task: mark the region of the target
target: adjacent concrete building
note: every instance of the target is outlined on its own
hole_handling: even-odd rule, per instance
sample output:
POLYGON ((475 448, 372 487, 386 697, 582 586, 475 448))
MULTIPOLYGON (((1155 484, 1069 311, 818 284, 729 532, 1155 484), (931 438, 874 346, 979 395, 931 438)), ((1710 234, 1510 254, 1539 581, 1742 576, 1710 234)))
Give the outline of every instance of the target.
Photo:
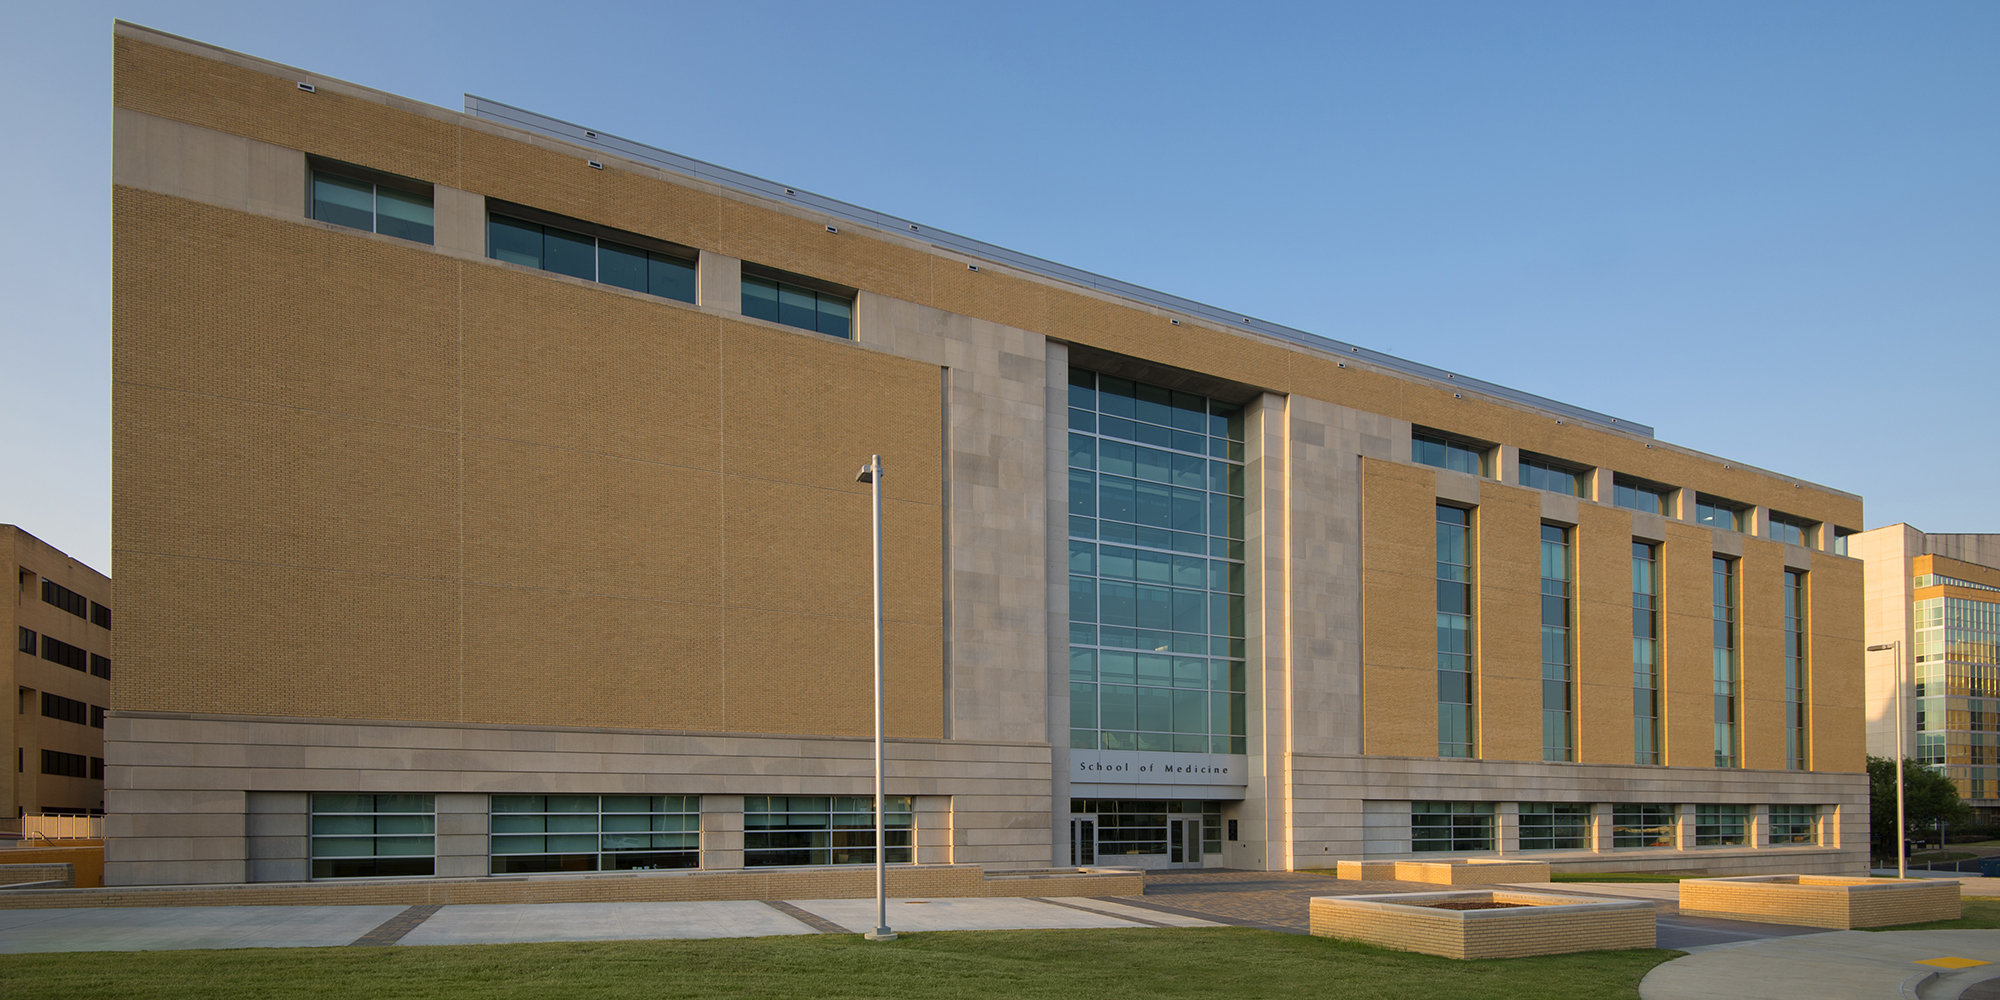
POLYGON ((128 25, 117 27, 115 98, 115 539, 121 595, 121 680, 110 723, 107 879, 112 885, 870 862, 870 500, 854 469, 885 456, 890 859, 1021 868, 1088 863, 1288 869, 1348 858, 1536 852, 1561 866, 1835 871, 1865 863, 1860 563, 1829 548, 1863 520, 1858 496, 1656 441, 1649 427, 1163 294, 478 98, 453 112, 128 25))
POLYGON ((1868 753, 1884 757, 1896 756, 1897 674, 1902 675, 1902 755, 1937 767, 1958 786, 1960 796, 1988 819, 2000 808, 2000 534, 1928 534, 1904 523, 1862 532, 1845 540, 1850 554, 1865 564, 1865 619, 1867 644, 1893 648, 1868 654, 1868 753))
POLYGON ((18 583, 9 601, 0 602, 0 631, 15 643, 8 662, 11 685, 17 692, 17 709, 6 723, 16 754, 8 780, 10 811, 0 821, 0 830, 18 835, 23 816, 85 816, 103 813, 105 712, 110 703, 112 582, 108 578, 14 525, 0 524, 0 552, 6 553, 18 583))

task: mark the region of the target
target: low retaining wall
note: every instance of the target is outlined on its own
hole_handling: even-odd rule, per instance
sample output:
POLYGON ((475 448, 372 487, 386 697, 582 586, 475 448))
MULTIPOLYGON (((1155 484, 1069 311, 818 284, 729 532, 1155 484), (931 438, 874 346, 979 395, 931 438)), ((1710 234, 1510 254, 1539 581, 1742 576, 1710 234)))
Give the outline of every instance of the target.
MULTIPOLYGON (((583 902, 752 900, 871 898, 875 892, 873 866, 843 866, 831 868, 774 868, 725 871, 603 873, 574 876, 504 876, 470 879, 352 880, 188 886, 133 886, 87 889, 25 889, 0 892, 0 909, 101 907, 284 905, 442 905, 583 902)), ((888 895, 897 897, 1136 896, 1144 893, 1144 875, 1135 869, 1095 868, 997 872, 989 877, 979 865, 891 865, 886 871, 888 895)))
POLYGON ((1903 880, 1884 878, 1850 878, 1804 875, 1773 875, 1684 880, 1679 883, 1679 908, 1681 914, 1836 929, 1867 928, 1956 919, 1962 915, 1959 882, 1947 879, 1903 880))
POLYGON ((60 846, 25 846, 0 848, 0 866, 23 864, 66 864, 74 869, 72 886, 82 888, 102 887, 103 859, 104 849, 101 842, 60 846))
POLYGON ((1310 903, 1310 934, 1457 959, 1480 959, 1656 947, 1655 905, 1645 900, 1614 900, 1503 890, 1470 890, 1466 891, 1311 898, 1310 903), (1426 904, 1440 902, 1491 902, 1524 904, 1519 908, 1464 910, 1436 909, 1426 904))
POLYGON ((1450 885, 1484 885, 1551 881, 1550 866, 1547 862, 1487 859, 1446 859, 1419 861, 1361 861, 1343 860, 1336 863, 1336 873, 1340 879, 1371 881, 1403 881, 1450 885))
POLYGON ((75 888, 75 865, 64 863, 22 864, 8 863, 0 865, 0 888, 28 885, 50 888, 75 888))

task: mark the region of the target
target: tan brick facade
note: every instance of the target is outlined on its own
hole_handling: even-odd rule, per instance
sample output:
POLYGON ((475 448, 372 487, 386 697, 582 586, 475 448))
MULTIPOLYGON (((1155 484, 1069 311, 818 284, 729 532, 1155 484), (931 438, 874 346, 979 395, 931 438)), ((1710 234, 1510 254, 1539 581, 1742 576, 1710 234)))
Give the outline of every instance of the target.
MULTIPOLYGON (((1219 801, 1242 832, 1207 862, 1259 868, 1410 852, 1409 800, 1806 803, 1824 807, 1823 864, 1851 861, 1861 840, 1859 643, 1849 623, 1861 582, 1845 558, 1690 524, 1696 492, 1847 527, 1861 525, 1860 499, 1658 442, 1635 429, 1503 399, 1117 295, 652 165, 124 25, 116 45, 114 463, 122 676, 113 707, 109 883, 287 881, 304 877, 306 795, 345 792, 436 795, 439 878, 484 875, 489 794, 702 794, 704 866, 743 865, 743 796, 866 794, 871 725, 868 488, 852 478, 869 454, 884 455, 885 630, 892 793, 919 797, 918 862, 1037 868, 1070 859, 1067 799, 1150 796, 1068 778, 1063 371, 1086 362, 1248 405, 1249 746, 1232 784, 1171 786, 1160 799, 1219 801), (697 252, 699 303, 687 304, 493 260, 484 253, 487 204, 513 203, 697 252), (1435 503, 1472 508, 1477 648, 1475 759, 1436 757, 1435 503), (1542 762, 1539 537, 1544 522, 1570 527, 1575 555, 1575 761, 1542 762), (428 246, 307 219, 308 164, 346 163, 434 186, 438 237, 428 246), (1662 543, 1666 768, 1631 764, 1630 543, 1641 535, 1662 543), (1726 550, 1743 567, 1743 772, 1716 777, 1710 744, 1709 558, 1726 550), (1812 770, 1784 772, 1775 594, 1785 565, 1812 576, 1812 770), (852 340, 745 317, 738 278, 747 266, 853 291, 852 340), (1496 480, 1412 463, 1413 426, 1495 442, 1496 480), (1512 481, 1521 449, 1589 467, 1595 496, 1559 497, 1512 481), (1675 485, 1684 503, 1668 517, 1611 506, 1613 471, 1675 485)), ((1593 821, 1592 845, 1567 861, 1608 861, 1609 823, 1593 821)), ((1496 850, 1519 841, 1517 814, 1503 810, 1496 850)))
POLYGON ((14 753, 6 764, 7 809, 0 817, 0 831, 19 835, 22 815, 100 813, 104 804, 103 780, 104 736, 101 715, 112 703, 110 677, 112 645, 112 630, 95 620, 94 603, 109 620, 113 586, 108 578, 16 526, 0 524, 0 553, 7 554, 7 599, 0 602, 0 640, 7 642, 7 671, 16 702, 0 720, 14 753), (82 616, 45 599, 45 583, 64 589, 81 600, 82 616), (50 772, 44 765, 80 762, 82 776, 50 772), (53 695, 81 715, 74 719, 46 700, 53 695), (67 755, 58 762, 45 760, 45 752, 67 755))

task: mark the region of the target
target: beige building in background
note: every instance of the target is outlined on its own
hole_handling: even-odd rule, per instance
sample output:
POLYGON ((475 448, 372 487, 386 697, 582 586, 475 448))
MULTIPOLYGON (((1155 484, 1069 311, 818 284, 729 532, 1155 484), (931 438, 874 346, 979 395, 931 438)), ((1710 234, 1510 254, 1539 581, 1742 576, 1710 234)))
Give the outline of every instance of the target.
POLYGON ((1860 564, 1832 548, 1863 521, 1859 497, 1660 442, 1648 427, 1106 278, 475 97, 461 114, 121 23, 115 44, 115 547, 121 606, 121 678, 109 729, 109 885, 862 863, 871 861, 869 495, 854 469, 884 455, 891 860, 1023 868, 1095 863, 1283 869, 1327 866, 1336 858, 1533 854, 1561 867, 1849 872, 1865 865, 1860 564))
POLYGON ((104 812, 104 733, 106 708, 110 705, 112 585, 110 579, 14 525, 0 524, 0 552, 6 553, 17 583, 8 601, 0 603, 0 631, 14 643, 8 669, 17 695, 16 711, 7 717, 9 741, 16 751, 8 779, 10 811, 0 819, 0 830, 18 835, 22 816, 79 816, 104 812))
POLYGON ((1868 753, 1883 757, 1896 756, 1896 677, 1899 662, 1904 680, 1902 755, 1937 767, 1957 785, 1960 795, 1988 821, 2000 806, 2000 534, 1928 534, 1904 523, 1862 532, 1846 540, 1851 554, 1865 564, 1865 619, 1867 643, 1897 648, 1868 654, 1868 753))

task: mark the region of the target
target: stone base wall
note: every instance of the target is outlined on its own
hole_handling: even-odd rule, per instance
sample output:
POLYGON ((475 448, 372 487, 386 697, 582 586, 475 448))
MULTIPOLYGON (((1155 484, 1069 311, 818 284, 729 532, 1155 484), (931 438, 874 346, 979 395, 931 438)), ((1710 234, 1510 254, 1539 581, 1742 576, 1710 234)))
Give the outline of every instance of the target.
MULTIPOLYGON (((844 866, 837 868, 750 869, 726 872, 660 872, 559 876, 500 877, 461 880, 429 879, 303 882, 197 886, 170 886, 0 892, 0 909, 89 907, 494 904, 868 898, 874 896, 873 866, 844 866)), ((886 869, 889 896, 927 898, 1143 895, 1143 875, 1133 870, 1081 869, 986 875, 978 865, 903 865, 886 869)))
POLYGON ((0 864, 0 888, 22 885, 39 885, 46 888, 75 888, 75 865, 63 863, 41 864, 0 864), (53 885, 41 885, 45 883, 56 883, 53 885))
POLYGON ((1652 902, 1609 900, 1498 890, 1341 897, 1314 897, 1310 902, 1310 934, 1457 959, 1479 959, 1656 947, 1656 922, 1652 902), (1473 910, 1438 910, 1424 904, 1448 901, 1497 902, 1527 904, 1524 908, 1473 910))
POLYGON ((1680 913, 1686 915, 1837 929, 1869 928, 1957 919, 1961 916, 1961 885, 1954 880, 1845 879, 1790 875, 1751 878, 1690 880, 1679 883, 1680 913))

